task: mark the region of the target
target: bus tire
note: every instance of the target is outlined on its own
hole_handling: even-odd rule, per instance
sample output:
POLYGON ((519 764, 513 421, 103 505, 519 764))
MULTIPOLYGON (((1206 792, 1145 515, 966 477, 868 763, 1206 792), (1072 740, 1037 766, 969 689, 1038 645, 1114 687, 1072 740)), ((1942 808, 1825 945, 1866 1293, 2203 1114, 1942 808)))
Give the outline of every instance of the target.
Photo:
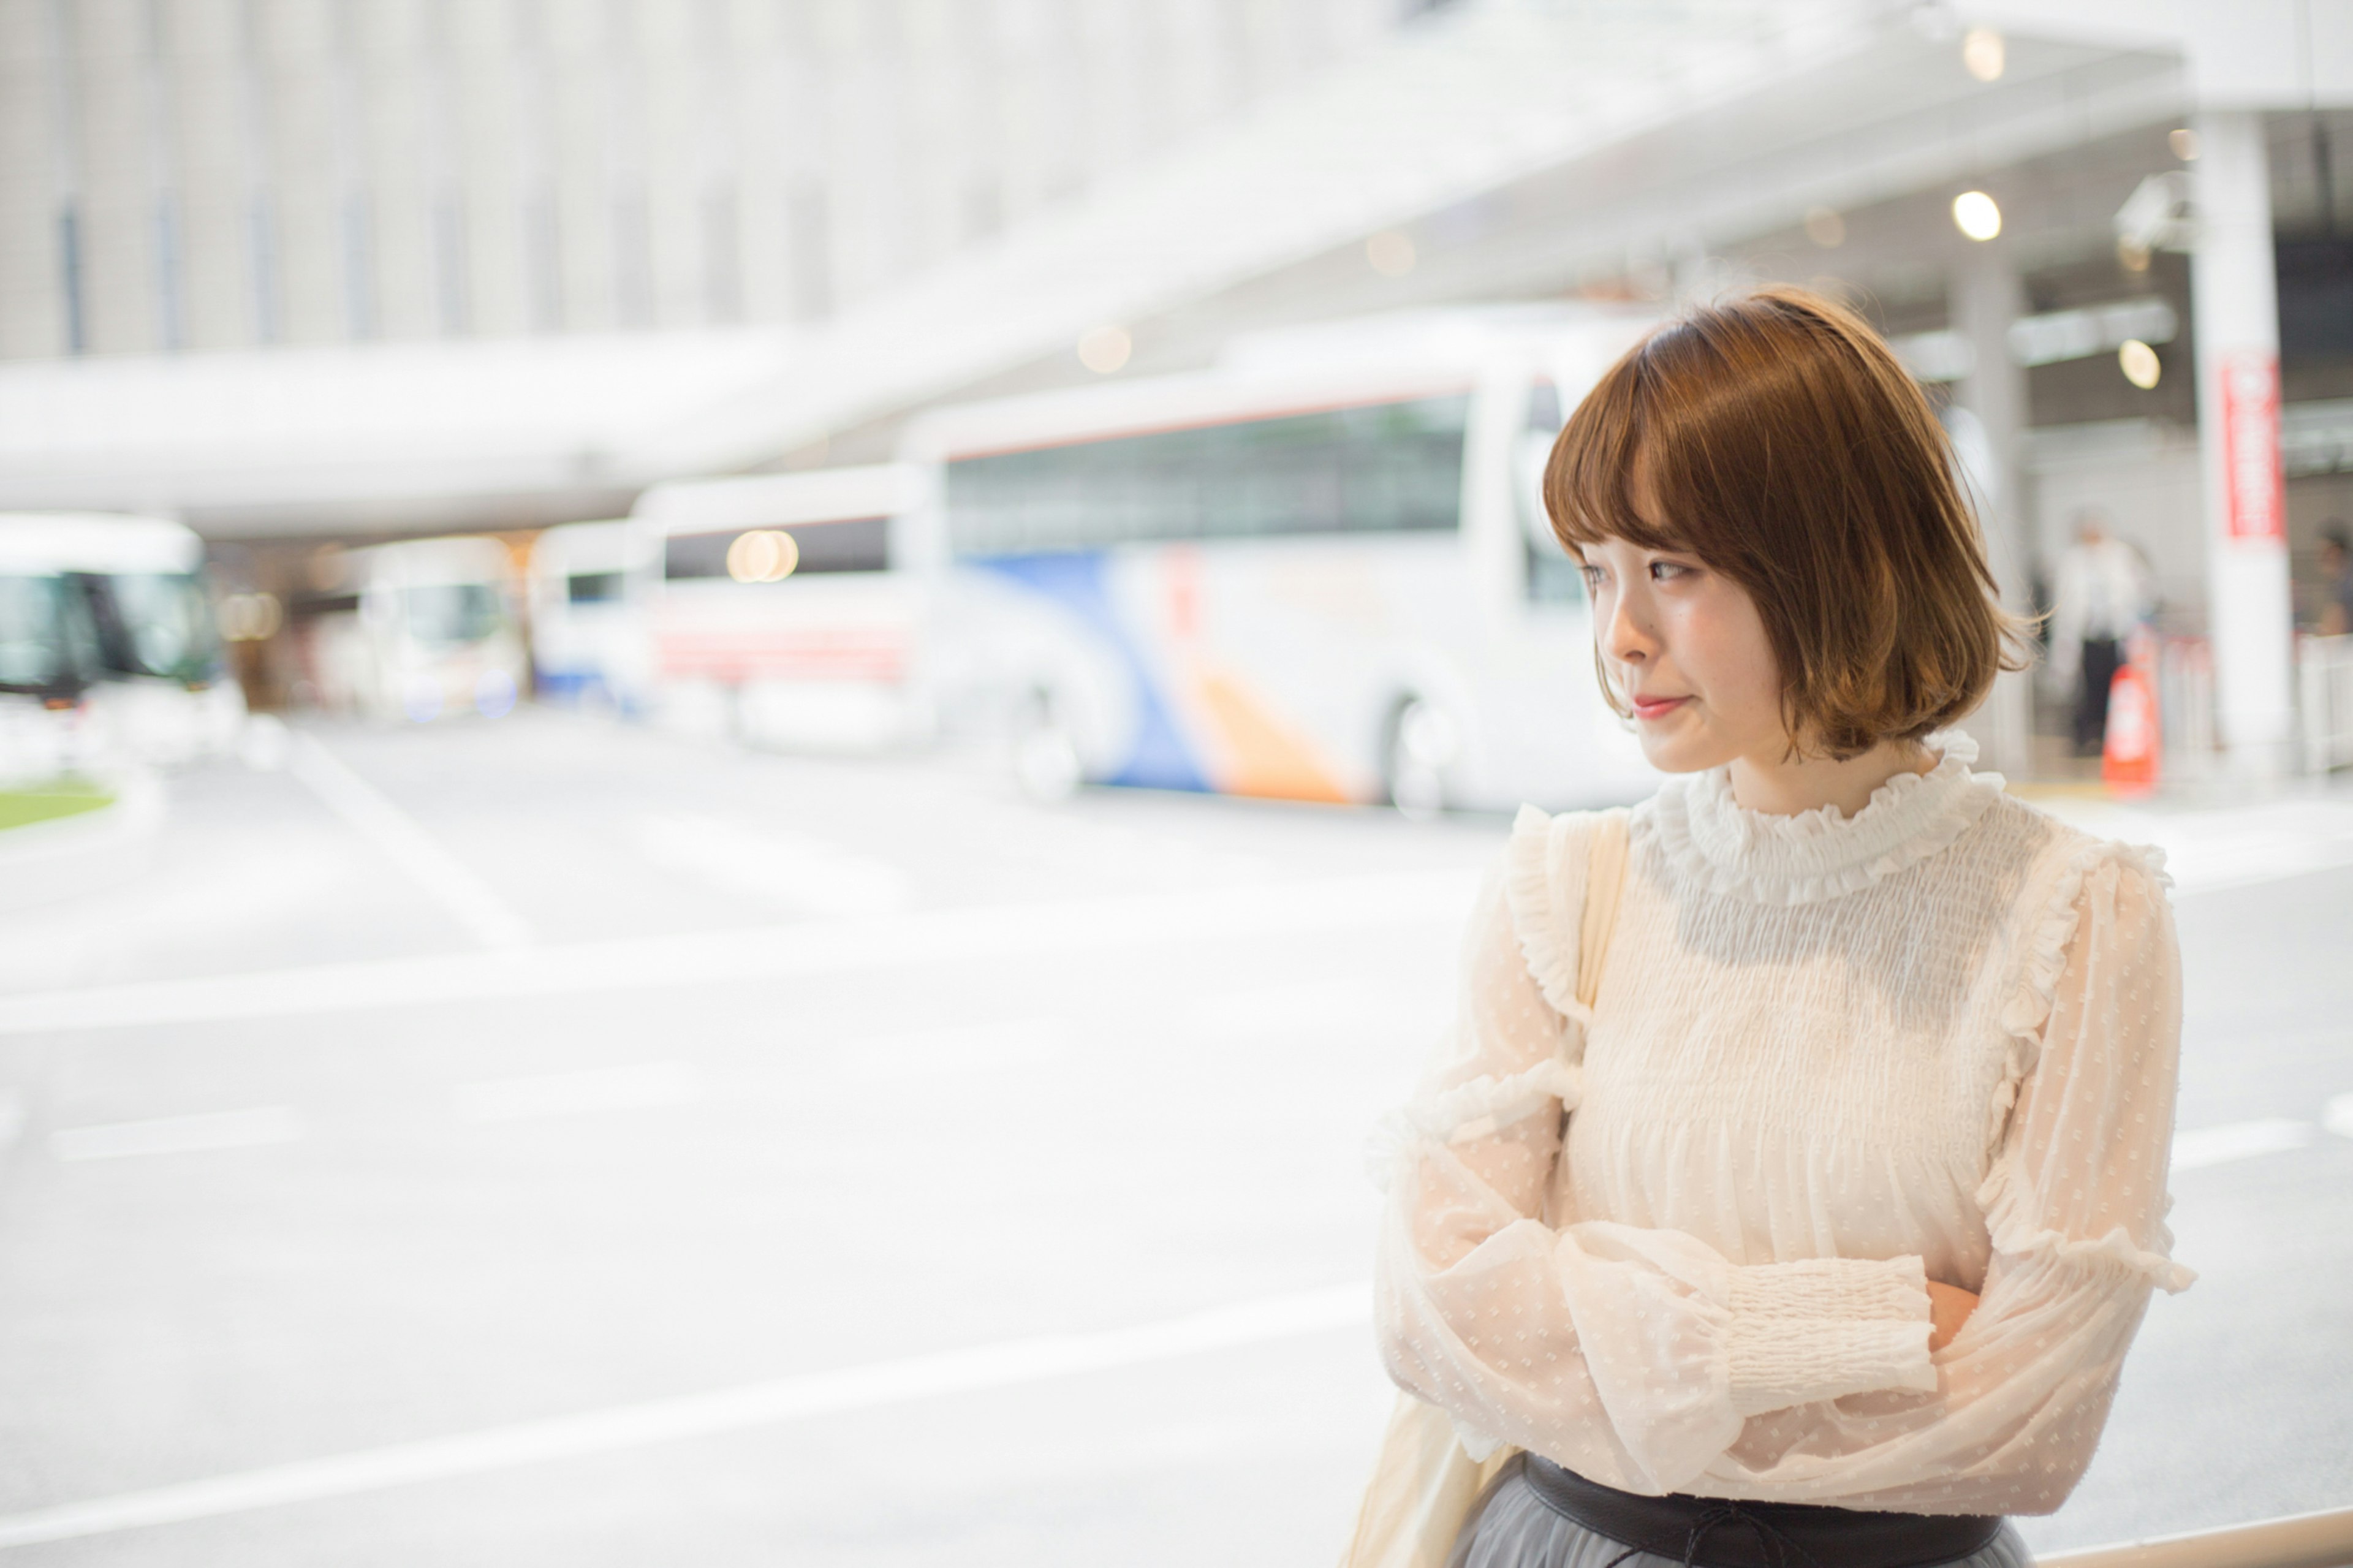
POLYGON ((1457 736, 1452 720, 1434 704, 1419 697, 1406 697, 1394 707, 1385 730, 1382 752, 1382 773, 1387 802, 1409 819, 1425 820, 1443 813, 1450 804, 1446 771, 1457 750, 1457 736))

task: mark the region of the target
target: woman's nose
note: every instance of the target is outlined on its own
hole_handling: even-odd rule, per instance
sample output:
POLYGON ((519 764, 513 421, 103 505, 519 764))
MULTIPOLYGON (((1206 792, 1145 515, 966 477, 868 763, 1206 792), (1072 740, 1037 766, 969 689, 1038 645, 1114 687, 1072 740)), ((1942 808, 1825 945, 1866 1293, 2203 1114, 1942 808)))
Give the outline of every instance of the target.
POLYGON ((1652 640, 1643 628, 1626 595, 1614 596, 1605 631, 1605 650, 1610 658, 1623 663, 1641 663, 1653 648, 1652 640))

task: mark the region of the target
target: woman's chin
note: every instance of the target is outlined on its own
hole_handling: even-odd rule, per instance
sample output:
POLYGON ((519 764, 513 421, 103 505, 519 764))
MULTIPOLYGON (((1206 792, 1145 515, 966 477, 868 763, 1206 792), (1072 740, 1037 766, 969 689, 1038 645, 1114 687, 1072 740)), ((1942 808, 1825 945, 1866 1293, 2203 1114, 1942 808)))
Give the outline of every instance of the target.
POLYGON ((1635 721, 1636 739, 1650 764, 1662 773, 1683 773, 1703 772, 1731 761, 1733 750, 1715 743, 1704 733, 1696 733, 1676 715, 1662 722, 1635 721))

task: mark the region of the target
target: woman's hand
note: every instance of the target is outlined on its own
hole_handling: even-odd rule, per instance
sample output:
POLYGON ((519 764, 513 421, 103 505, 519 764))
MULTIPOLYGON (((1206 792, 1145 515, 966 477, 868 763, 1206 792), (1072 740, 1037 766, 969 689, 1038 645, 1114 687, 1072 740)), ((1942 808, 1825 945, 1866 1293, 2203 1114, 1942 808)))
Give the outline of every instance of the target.
POLYGON ((1968 1290, 1930 1280, 1926 1285, 1932 1310, 1932 1333, 1928 1348, 1932 1353, 1942 1350, 1955 1339, 1980 1299, 1968 1290))

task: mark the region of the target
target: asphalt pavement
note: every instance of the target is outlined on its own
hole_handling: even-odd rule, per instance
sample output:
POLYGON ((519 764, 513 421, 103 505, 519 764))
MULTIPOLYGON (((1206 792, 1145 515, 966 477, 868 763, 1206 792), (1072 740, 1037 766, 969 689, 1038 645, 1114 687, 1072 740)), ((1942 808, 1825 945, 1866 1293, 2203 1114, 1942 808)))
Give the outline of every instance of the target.
MULTIPOLYGON (((1459 925, 1504 823, 1105 791, 1050 807, 1022 800, 987 759, 856 761, 760 756, 599 721, 524 710, 506 721, 394 731, 306 727, 273 767, 223 764, 177 777, 153 865, 138 881, 0 921, 0 1564, 1325 1564, 1342 1540, 1389 1400, 1365 1326, 1372 1194, 1359 1155, 1366 1128, 1403 1093, 1448 1010, 1459 925)), ((2353 1502, 2353 802, 2337 798, 2183 813, 2061 805, 2172 848, 2189 991, 2173 1228, 2199 1285, 2153 1304, 2094 1468, 2063 1512, 2024 1528, 2045 1551, 2353 1502)))

